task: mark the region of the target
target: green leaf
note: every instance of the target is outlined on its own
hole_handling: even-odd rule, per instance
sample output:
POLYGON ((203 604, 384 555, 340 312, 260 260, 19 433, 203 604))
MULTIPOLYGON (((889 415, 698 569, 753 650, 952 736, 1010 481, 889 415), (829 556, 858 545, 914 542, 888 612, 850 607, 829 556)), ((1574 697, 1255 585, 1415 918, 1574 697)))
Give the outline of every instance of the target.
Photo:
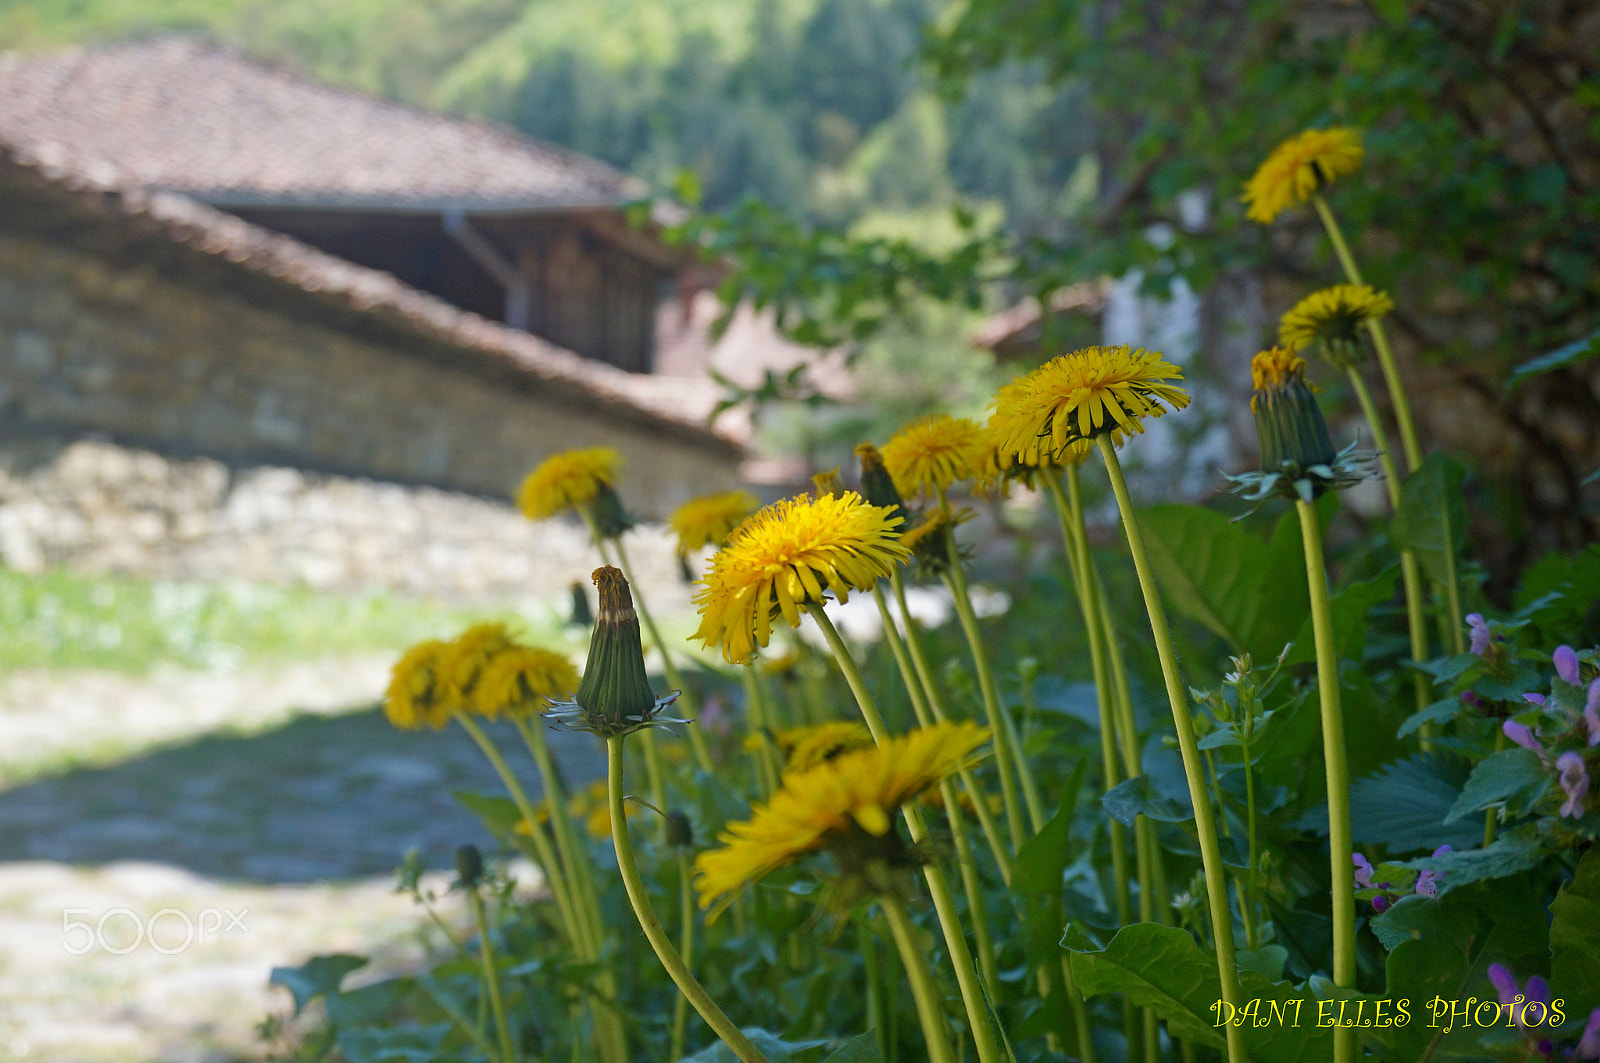
POLYGON ((1194 818, 1192 808, 1153 792, 1148 775, 1139 775, 1115 786, 1104 794, 1101 801, 1106 813, 1126 826, 1133 826, 1138 815, 1142 814, 1153 820, 1164 822, 1185 822, 1194 818))
MULTIPOLYGON (((1102 951, 1072 953, 1072 971, 1084 996, 1121 992, 1133 1005, 1149 1007, 1164 1021, 1173 1037, 1218 1048, 1225 1044, 1219 1020, 1228 1017, 1221 1006, 1220 980, 1215 956, 1201 949, 1186 930, 1149 923, 1126 925, 1102 951)), ((1252 969, 1239 972, 1244 1002, 1259 1001, 1259 1014, 1240 1027, 1251 1058, 1264 1061, 1331 1059, 1331 1029, 1317 1026, 1317 998, 1284 982, 1273 982, 1252 969), (1292 1017, 1286 1022, 1261 1021, 1270 1014, 1272 1001, 1292 1017)))
POLYGON ((368 958, 351 954, 317 955, 300 967, 275 967, 270 971, 269 984, 283 986, 291 992, 295 1003, 295 1014, 299 1014, 306 1004, 319 995, 338 993, 343 976, 367 964, 368 958))
POLYGON ((1528 830, 1521 833, 1504 833, 1487 847, 1454 851, 1437 856, 1422 857, 1407 862, 1406 866, 1420 870, 1441 871, 1445 876, 1440 886, 1441 894, 1481 881, 1500 879, 1519 874, 1537 865, 1545 855, 1543 843, 1537 832, 1528 830))
MULTIPOLYGON (((1388 764, 1377 772, 1357 779, 1351 787, 1350 799, 1353 840, 1364 845, 1384 846, 1398 853, 1435 848, 1442 844, 1463 847, 1476 845, 1482 837, 1482 823, 1448 827, 1445 819, 1460 794, 1460 774, 1450 775, 1443 763, 1426 754, 1419 754, 1388 764)), ((1315 814, 1324 821, 1321 830, 1325 832, 1325 812, 1315 814)))
POLYGON ((1405 941, 1420 940, 1422 934, 1432 917, 1428 909, 1436 900, 1413 894, 1397 900, 1388 910, 1371 918, 1369 925, 1386 950, 1392 950, 1405 941))
MULTIPOLYGON (((801 1053, 827 1044, 827 1040, 815 1040, 788 1042, 762 1028, 751 1027, 740 1030, 754 1046, 775 1063, 801 1053)), ((724 1043, 719 1040, 701 1051, 684 1058, 683 1063, 739 1063, 738 1057, 724 1043)))
POLYGON ((854 1037, 826 1058, 822 1063, 884 1063, 875 1035, 869 1032, 854 1037))
POLYGON ((1535 753, 1519 746, 1494 753, 1476 765, 1460 795, 1450 809, 1444 821, 1450 823, 1464 816, 1504 802, 1510 804, 1512 799, 1520 797, 1537 799, 1549 786, 1552 776, 1535 753))
MULTIPOLYGON (((1375 604, 1388 601, 1393 597, 1395 580, 1394 569, 1366 581, 1353 583, 1332 597, 1330 603, 1336 656, 1359 659, 1364 641, 1366 615, 1375 604)), ((1308 606, 1300 615, 1304 618, 1286 663, 1291 664, 1314 662, 1316 658, 1313 625, 1308 606)))
POLYGON ((391 1027, 370 1027, 341 1031, 337 1040, 340 1053, 352 1063, 435 1063, 441 1057, 440 1048, 453 1026, 447 1022, 433 1025, 409 1024, 391 1027))
POLYGON ((1447 723, 1459 716, 1464 710, 1464 704, 1459 696, 1452 696, 1436 702, 1408 717, 1398 730, 1397 737, 1404 738, 1416 732, 1426 725, 1447 723))
POLYGON ((452 791, 452 795, 459 804, 479 817, 492 834, 499 836, 510 834, 523 818, 515 803, 511 799, 501 796, 483 794, 472 791, 458 789, 452 791))
POLYGON ((1308 910, 1285 908, 1269 895, 1266 899, 1271 913, 1277 940, 1288 952, 1286 968, 1297 977, 1308 977, 1325 966, 1332 949, 1332 921, 1328 915, 1308 910))
POLYGON ((1158 581, 1171 606, 1226 640, 1236 652, 1250 652, 1262 659, 1274 659, 1293 635, 1309 604, 1297 518, 1292 511, 1281 519, 1268 543, 1213 510, 1171 503, 1140 512, 1140 522, 1158 581))
POLYGON ((1018 851, 1013 866, 1012 889, 1021 894, 1058 895, 1061 889, 1063 874, 1068 862, 1068 836, 1078 794, 1082 788, 1089 760, 1085 756, 1080 761, 1062 792, 1059 809, 1038 834, 1026 841, 1018 851))
POLYGON ((1564 887, 1551 905, 1550 941, 1552 954, 1551 981, 1553 996, 1567 998, 1569 1014, 1585 1015, 1600 1004, 1600 848, 1591 847, 1578 864, 1573 880, 1564 887))
POLYGON ((1587 336, 1523 363, 1516 367, 1507 381, 1507 390, 1514 389, 1533 377, 1568 365, 1577 364, 1600 356, 1600 329, 1587 336))
POLYGON ((1464 467, 1440 453, 1430 455, 1407 479, 1402 488, 1400 503, 1390 523, 1390 537, 1398 549, 1413 551, 1431 579, 1442 583, 1449 577, 1451 560, 1458 552, 1463 541, 1467 520, 1461 489, 1465 474, 1464 467))

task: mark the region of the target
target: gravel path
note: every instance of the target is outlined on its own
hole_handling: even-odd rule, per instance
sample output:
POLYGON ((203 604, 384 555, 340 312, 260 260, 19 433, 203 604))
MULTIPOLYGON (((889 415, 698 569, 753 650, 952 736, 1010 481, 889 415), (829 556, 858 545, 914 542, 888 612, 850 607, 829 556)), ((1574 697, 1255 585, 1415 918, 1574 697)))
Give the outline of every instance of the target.
MULTIPOLYGON (((222 674, 168 673, 140 679, 106 674, 18 674, 0 681, 0 1002, 0 1061, 195 1061, 261 1057, 253 1027, 269 1013, 286 1011, 287 993, 266 984, 271 966, 299 964, 312 953, 340 951, 377 953, 369 978, 414 962, 422 953, 422 912, 392 890, 394 869, 407 849, 417 847, 428 867, 448 867, 455 845, 488 839, 450 795, 458 787, 499 793, 498 782, 464 732, 397 733, 376 708, 391 657, 319 662, 222 674), (136 925, 156 920, 157 935, 130 948, 136 925), (187 924, 212 931, 181 949, 187 924), (68 920, 99 926, 99 932, 65 928, 68 920)), ((599 773, 599 749, 587 735, 552 735, 559 760, 574 779, 599 773)))

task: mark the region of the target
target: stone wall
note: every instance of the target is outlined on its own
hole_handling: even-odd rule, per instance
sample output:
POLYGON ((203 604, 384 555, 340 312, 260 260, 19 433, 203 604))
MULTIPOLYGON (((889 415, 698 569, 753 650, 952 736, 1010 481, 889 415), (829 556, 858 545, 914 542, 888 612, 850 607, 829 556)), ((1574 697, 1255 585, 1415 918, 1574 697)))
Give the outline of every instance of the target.
MULTIPOLYGON (((54 567, 169 579, 303 584, 335 592, 383 590, 466 601, 538 598, 562 602, 572 581, 585 579, 598 560, 577 518, 530 523, 511 504, 442 491, 273 467, 234 470, 208 457, 178 460, 101 441, 34 440, 0 444, 0 563, 29 572, 54 567)), ((664 528, 651 524, 628 534, 625 543, 652 605, 663 614, 687 611, 689 595, 664 528)), ((633 484, 623 483, 620 493, 630 501, 633 484)))
POLYGON ((627 459, 634 491, 630 502, 642 513, 660 516, 694 495, 736 485, 738 454, 684 432, 651 429, 637 418, 608 415, 605 403, 541 393, 538 378, 502 367, 497 375, 450 351, 405 347, 367 328, 357 313, 340 318, 271 305, 220 270, 153 265, 142 259, 0 231, 0 436, 69 439, 90 434, 168 455, 210 457, 233 469, 288 466, 507 499, 535 463, 556 450, 602 444, 618 447, 627 459))

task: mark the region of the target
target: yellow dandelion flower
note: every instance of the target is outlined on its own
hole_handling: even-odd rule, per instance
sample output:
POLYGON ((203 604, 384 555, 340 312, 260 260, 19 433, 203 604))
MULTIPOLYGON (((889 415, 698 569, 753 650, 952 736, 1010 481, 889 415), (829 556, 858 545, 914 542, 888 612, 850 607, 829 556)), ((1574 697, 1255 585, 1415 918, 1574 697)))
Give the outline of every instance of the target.
POLYGON ((812 726, 785 729, 772 737, 785 759, 785 771, 791 773, 804 772, 843 753, 866 748, 873 745, 871 734, 862 723, 839 721, 812 726))
POLYGON ((931 496, 947 488, 954 482, 971 478, 979 472, 985 447, 984 430, 977 422, 967 418, 939 415, 922 418, 903 428, 882 447, 881 458, 903 498, 921 493, 931 496))
POLYGON ((495 657, 515 645, 504 623, 484 622, 469 627, 448 644, 440 656, 438 671, 438 683, 455 708, 468 708, 472 706, 477 683, 484 670, 495 657))
POLYGON ((707 647, 720 646, 727 662, 741 663, 770 641, 775 616, 798 628, 802 605, 821 604, 829 592, 846 602, 850 590, 868 590, 909 554, 894 532, 902 520, 889 509, 870 506, 854 491, 841 496, 799 497, 782 500, 753 515, 731 535, 727 544, 713 558, 694 600, 702 616, 695 638, 707 647))
POLYGON ((1247 218, 1268 224, 1286 209, 1306 202, 1325 185, 1360 168, 1364 154, 1359 132, 1347 127, 1308 130, 1280 144, 1267 158, 1246 185, 1242 199, 1247 205, 1247 218))
POLYGON ((668 522, 677 539, 679 556, 684 557, 708 545, 720 547, 735 528, 759 508, 759 499, 745 491, 738 490, 707 495, 693 499, 679 507, 668 522))
POLYGON ((569 697, 579 687, 580 679, 577 669, 565 655, 544 649, 513 645, 496 654, 483 665, 472 688, 471 710, 492 720, 502 715, 541 711, 547 702, 569 697))
POLYGON ((530 520, 541 520, 556 516, 567 508, 581 505, 595 498, 602 488, 613 486, 622 462, 620 454, 610 446, 559 452, 546 459, 524 479, 517 496, 518 507, 530 520))
POLYGON ((1314 344, 1326 359, 1342 368, 1355 364, 1361 358, 1361 330, 1369 322, 1379 319, 1394 308, 1393 300, 1385 293, 1368 285, 1340 284, 1314 292, 1297 303, 1280 321, 1279 344, 1294 353, 1314 344))
POLYGON ((1143 419, 1185 408, 1191 399, 1182 388, 1166 381, 1182 379, 1182 371, 1157 353, 1123 346, 1091 347, 1058 357, 999 389, 989 423, 999 464, 1045 465, 1070 460, 1093 438, 1110 432, 1114 443, 1120 443, 1125 435, 1143 433, 1143 419))
MULTIPOLYGON (((607 784, 603 779, 592 783, 569 799, 569 810, 574 817, 581 821, 587 833, 595 839, 609 841, 612 836, 612 823, 610 814, 607 784)), ((625 803, 625 814, 628 819, 632 819, 641 811, 635 803, 625 803)))
POLYGON ((440 640, 426 640, 408 649, 393 667, 383 702, 385 716, 397 729, 412 730, 428 727, 434 729, 443 728, 450 720, 452 707, 440 679, 439 667, 441 658, 448 648, 448 644, 440 640))
POLYGON ((767 804, 754 808, 751 820, 729 824, 719 838, 723 847, 701 853, 696 861, 696 887, 702 909, 711 906, 718 898, 735 893, 775 870, 819 849, 832 848, 846 866, 860 856, 863 845, 873 853, 872 839, 888 839, 899 807, 967 764, 989 737, 989 731, 970 722, 938 724, 888 741, 882 745, 840 755, 804 772, 786 774, 782 788, 767 804))

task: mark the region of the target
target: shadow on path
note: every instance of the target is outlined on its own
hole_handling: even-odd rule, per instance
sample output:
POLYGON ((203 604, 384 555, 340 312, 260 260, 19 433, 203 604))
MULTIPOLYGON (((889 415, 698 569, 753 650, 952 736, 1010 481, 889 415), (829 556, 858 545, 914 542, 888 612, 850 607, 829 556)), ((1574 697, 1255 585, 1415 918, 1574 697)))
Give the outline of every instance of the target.
MULTIPOLYGON (((503 787, 477 747, 457 725, 440 732, 400 732, 391 726, 376 707, 340 715, 299 715, 276 729, 245 736, 214 734, 144 753, 111 767, 75 770, 0 791, 0 861, 47 860, 81 865, 133 860, 173 865, 210 878, 272 883, 304 883, 388 874, 398 866, 408 848, 418 848, 426 867, 449 867, 455 847, 469 841, 488 847, 489 838, 477 820, 451 797, 456 788, 502 795, 503 787)), ((549 732, 552 749, 569 781, 600 777, 604 767, 601 745, 590 734, 549 732)), ((515 728, 503 723, 487 728, 534 800, 540 791, 536 771, 515 728)))

